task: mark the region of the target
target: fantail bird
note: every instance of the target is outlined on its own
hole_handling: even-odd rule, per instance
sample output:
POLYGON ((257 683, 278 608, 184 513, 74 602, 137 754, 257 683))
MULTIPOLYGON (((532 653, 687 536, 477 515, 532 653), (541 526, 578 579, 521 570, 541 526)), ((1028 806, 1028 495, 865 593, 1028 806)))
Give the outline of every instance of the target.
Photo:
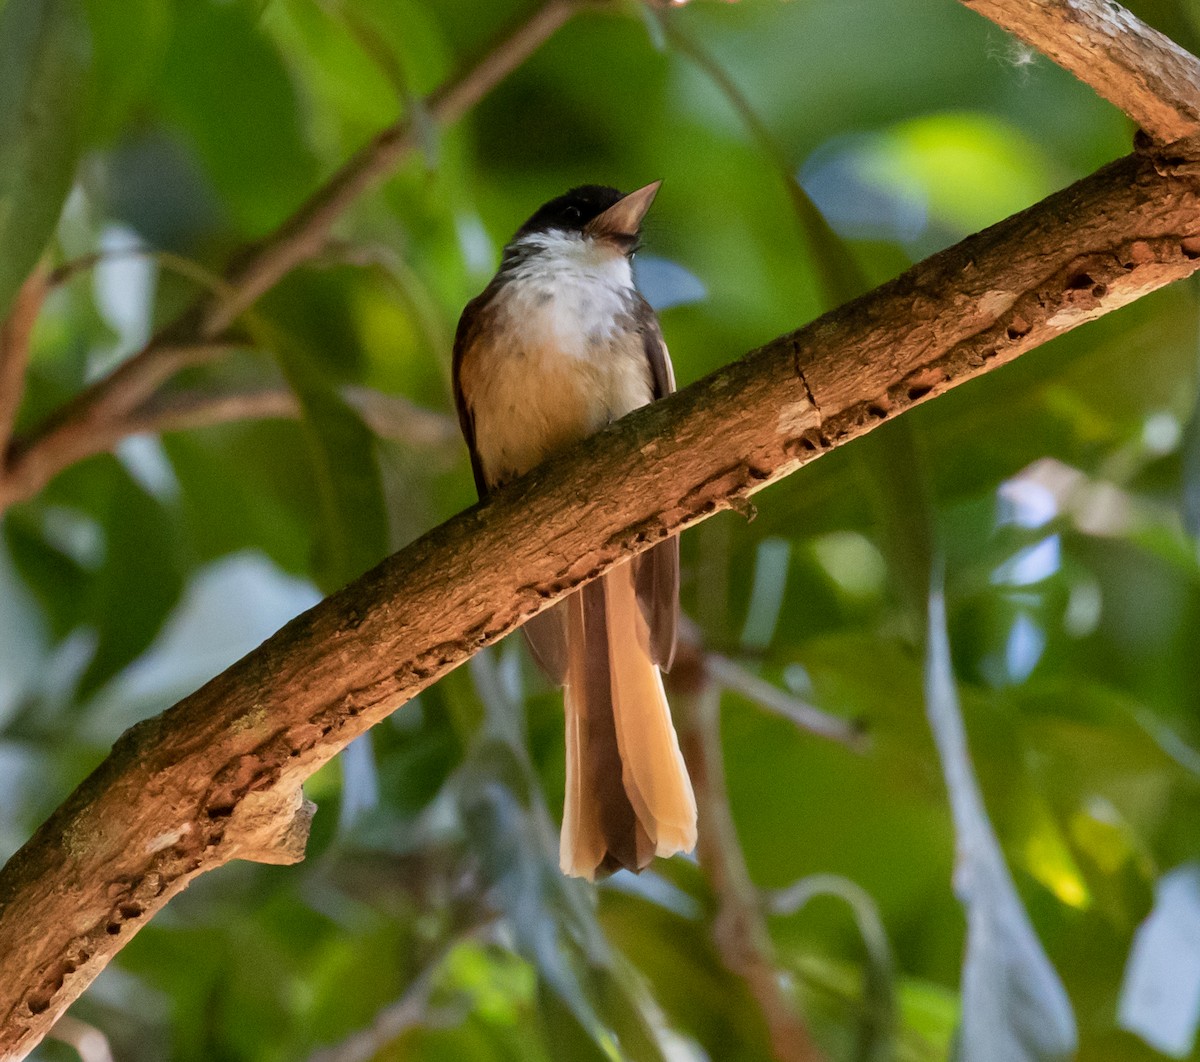
MULTIPOLYGON (((485 290, 465 307, 456 332, 453 370, 456 403, 480 498, 530 469, 548 455, 592 434, 623 415, 675 390, 672 366, 656 315, 634 285, 631 262, 639 243, 641 223, 662 182, 655 182, 626 195, 602 185, 578 187, 540 207, 518 230, 504 250, 499 270, 485 290)), ((678 539, 670 538, 616 567, 526 623, 524 629, 533 655, 550 680, 565 687, 566 791, 559 860, 564 873, 589 878, 623 867, 640 871, 654 858, 692 850, 696 840, 696 803, 664 694, 661 672, 670 668, 675 648, 679 581, 678 539)))

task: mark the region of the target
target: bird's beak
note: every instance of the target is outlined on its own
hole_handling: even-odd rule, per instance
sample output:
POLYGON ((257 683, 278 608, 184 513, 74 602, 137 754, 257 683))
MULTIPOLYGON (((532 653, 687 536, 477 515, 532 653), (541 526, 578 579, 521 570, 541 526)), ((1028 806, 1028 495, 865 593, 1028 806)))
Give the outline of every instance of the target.
POLYGON ((616 203, 590 221, 584 228, 585 235, 595 237, 617 237, 632 238, 637 236, 642 220, 649 209, 663 181, 658 180, 626 195, 616 203))

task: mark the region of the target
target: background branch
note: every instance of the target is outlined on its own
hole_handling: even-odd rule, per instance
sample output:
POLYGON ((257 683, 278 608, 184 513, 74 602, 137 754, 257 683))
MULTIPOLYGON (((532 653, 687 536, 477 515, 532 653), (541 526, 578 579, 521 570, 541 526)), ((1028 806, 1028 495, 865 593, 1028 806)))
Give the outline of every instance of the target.
MULTIPOLYGON (((133 434, 191 430, 231 422, 266 419, 294 419, 300 415, 299 403, 292 391, 279 387, 237 391, 216 391, 200 388, 154 397, 127 418, 113 423, 111 437, 96 435, 97 453, 109 449, 121 438, 133 434)), ((386 394, 367 387, 351 386, 343 389, 342 396, 359 414, 377 436, 421 450, 445 450, 460 445, 458 425, 452 418, 421 406, 402 396, 386 394)))
POLYGON ((785 719, 801 729, 838 742, 857 751, 863 751, 867 744, 867 735, 854 721, 841 718, 823 711, 761 678, 738 663, 717 653, 706 653, 703 657, 703 667, 708 676, 721 688, 734 692, 785 719))
POLYGON ((966 6, 1003 27, 1062 66, 1130 116, 1154 140, 1164 145, 1200 135, 1200 60, 1113 1, 1090 0, 960 0, 966 6))
POLYGON ((172 709, 127 731, 105 760, 0 872, 0 1058, 22 1057, 145 921, 197 875, 234 858, 287 862, 301 858, 310 813, 300 783, 360 734, 478 650, 629 555, 730 506, 927 397, 939 394, 1200 267, 1200 176, 1134 155, 945 251, 867 295, 767 344, 670 397, 638 411, 440 527, 284 627, 267 642, 172 709))
POLYGON ((3 458, 13 431, 24 391, 24 381, 28 360, 32 330, 48 288, 48 271, 43 263, 38 265, 26 280, 15 297, 7 319, 0 323, 0 478, 4 470, 3 458))
MULTIPOLYGON (((320 252, 335 222, 347 209, 401 163, 418 143, 411 115, 382 131, 356 154, 268 238, 242 255, 228 270, 219 289, 201 299, 149 341, 143 349, 57 411, 28 437, 13 442, 0 484, 0 508, 37 493, 57 472, 98 451, 87 438, 91 433, 112 436, 111 421, 130 413, 180 368, 218 356, 228 345, 215 342, 240 314, 291 271, 320 252)), ((576 12, 591 5, 587 0, 548 0, 489 49, 478 62, 434 92, 424 106, 431 119, 444 125, 455 121, 512 72, 576 12)))
POLYGON ((704 824, 697 845, 698 859, 710 882, 718 904, 713 930, 716 945, 727 968, 745 981, 766 1023, 773 1057, 781 1062, 820 1062, 825 1058, 785 993, 758 894, 747 869, 728 802, 720 737, 720 687, 706 683, 698 693, 676 698, 681 741, 694 786, 699 817, 704 824))

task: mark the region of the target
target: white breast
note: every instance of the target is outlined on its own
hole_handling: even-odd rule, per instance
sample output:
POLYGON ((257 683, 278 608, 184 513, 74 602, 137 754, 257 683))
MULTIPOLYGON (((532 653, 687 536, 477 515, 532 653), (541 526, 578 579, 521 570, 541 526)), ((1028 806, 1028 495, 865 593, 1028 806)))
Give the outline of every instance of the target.
POLYGON ((632 309, 633 284, 629 262, 622 254, 575 236, 544 232, 526 238, 536 250, 513 269, 493 302, 487 341, 465 353, 459 379, 474 419, 476 446, 488 483, 499 483, 527 471, 547 455, 601 429, 611 421, 650 401, 653 395, 650 370, 632 309))

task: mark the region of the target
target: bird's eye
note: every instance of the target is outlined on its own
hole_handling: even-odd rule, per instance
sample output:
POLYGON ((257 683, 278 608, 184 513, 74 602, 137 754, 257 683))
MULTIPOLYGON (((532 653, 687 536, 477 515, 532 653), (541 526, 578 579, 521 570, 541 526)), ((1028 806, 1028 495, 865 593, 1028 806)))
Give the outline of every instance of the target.
POLYGON ((567 206, 564 210, 564 215, 571 220, 579 220, 581 217, 581 212, 579 208, 575 206, 567 206))

